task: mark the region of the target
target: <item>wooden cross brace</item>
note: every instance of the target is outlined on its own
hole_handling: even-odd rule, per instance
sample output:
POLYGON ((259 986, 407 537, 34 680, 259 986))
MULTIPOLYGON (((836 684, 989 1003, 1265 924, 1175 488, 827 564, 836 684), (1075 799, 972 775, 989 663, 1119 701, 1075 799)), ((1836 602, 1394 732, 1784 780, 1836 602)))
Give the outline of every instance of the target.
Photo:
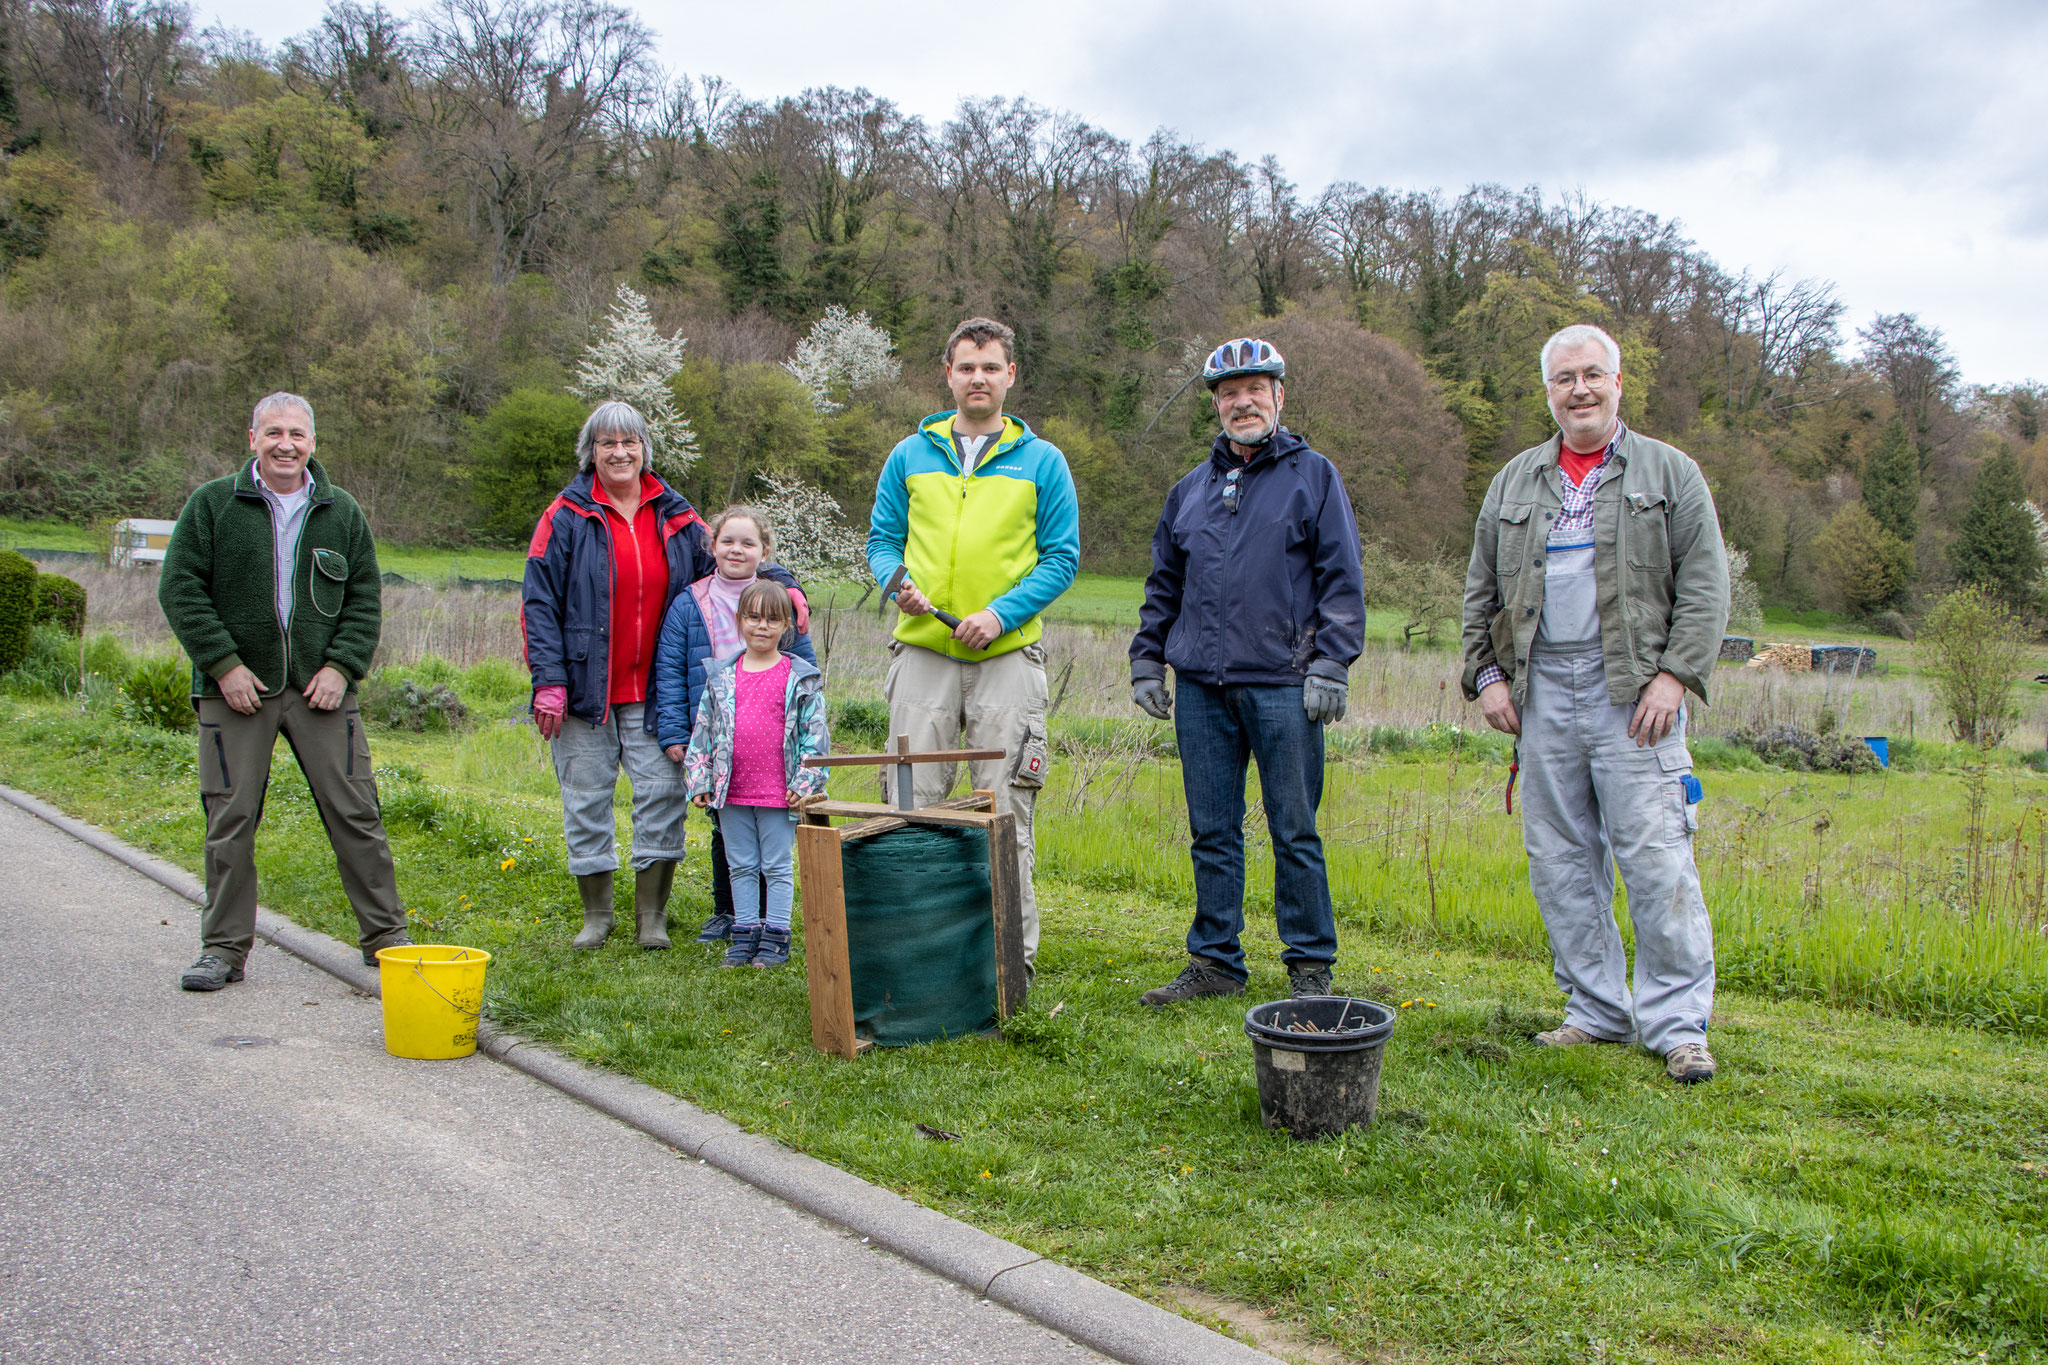
POLYGON ((983 761, 1007 757, 1003 749, 948 750, 911 753, 907 735, 898 734, 893 752, 878 754, 824 756, 806 757, 802 762, 804 767, 821 768, 837 766, 888 766, 894 769, 893 782, 885 782, 885 789, 890 790, 892 807, 901 812, 916 809, 913 793, 912 765, 922 763, 983 761))

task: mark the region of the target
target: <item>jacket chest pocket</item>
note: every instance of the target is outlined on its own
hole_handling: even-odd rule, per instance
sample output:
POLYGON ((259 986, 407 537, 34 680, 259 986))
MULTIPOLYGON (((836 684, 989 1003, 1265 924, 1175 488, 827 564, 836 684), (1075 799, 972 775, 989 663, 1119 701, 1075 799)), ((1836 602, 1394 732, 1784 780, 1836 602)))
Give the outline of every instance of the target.
POLYGON ((324 616, 333 617, 339 614, 344 601, 348 576, 348 562, 345 556, 331 549, 315 548, 311 554, 313 572, 310 579, 311 595, 314 606, 324 616))
POLYGON ((1663 493, 1630 493, 1625 497, 1623 517, 1629 567, 1668 579, 1671 571, 1669 539, 1669 502, 1663 493))
POLYGON ((1519 572, 1530 553, 1529 532, 1534 507, 1532 503, 1505 503, 1500 507, 1495 562, 1497 576, 1504 578, 1519 572))

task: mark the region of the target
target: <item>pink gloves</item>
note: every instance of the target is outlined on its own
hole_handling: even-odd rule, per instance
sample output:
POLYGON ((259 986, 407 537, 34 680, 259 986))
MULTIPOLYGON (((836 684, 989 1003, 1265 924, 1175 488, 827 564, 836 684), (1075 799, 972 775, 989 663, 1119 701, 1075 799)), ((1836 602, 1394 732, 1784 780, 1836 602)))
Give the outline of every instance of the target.
POLYGON ((537 688, 533 694, 532 709, 534 721, 541 735, 550 740, 558 736, 561 731, 566 710, 567 690, 564 685, 550 685, 537 688))

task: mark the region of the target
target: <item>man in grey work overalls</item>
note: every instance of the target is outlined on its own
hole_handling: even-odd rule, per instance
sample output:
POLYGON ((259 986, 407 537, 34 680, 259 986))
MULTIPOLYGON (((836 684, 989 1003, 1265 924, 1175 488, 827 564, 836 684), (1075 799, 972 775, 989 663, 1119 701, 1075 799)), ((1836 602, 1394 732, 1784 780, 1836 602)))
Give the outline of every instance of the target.
POLYGON ((1618 345, 1598 327, 1578 324, 1556 333, 1540 351, 1541 370, 1559 435, 1516 456, 1494 477, 1477 519, 1463 609, 1463 688, 1493 728, 1518 737, 1530 879, 1553 950, 1555 977, 1568 998, 1563 1024, 1536 1037, 1553 1048, 1635 1040, 1666 1059, 1667 1074, 1686 1084, 1712 1079, 1716 1067, 1705 1041, 1714 987, 1712 932, 1691 847, 1699 789, 1685 742, 1685 695, 1705 700, 1729 611, 1728 564, 1712 497, 1699 467, 1682 451, 1631 431, 1619 416, 1623 386, 1618 345), (1633 992, 1612 905, 1618 864, 1637 942, 1633 992))

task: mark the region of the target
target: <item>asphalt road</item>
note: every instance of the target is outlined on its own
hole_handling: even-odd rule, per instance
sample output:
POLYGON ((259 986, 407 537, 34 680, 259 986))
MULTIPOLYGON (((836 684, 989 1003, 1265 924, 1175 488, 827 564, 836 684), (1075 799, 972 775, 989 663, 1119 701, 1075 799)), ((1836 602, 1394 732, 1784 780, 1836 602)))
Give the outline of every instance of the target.
POLYGON ((675 1151, 493 1060, 402 1062, 382 1050, 380 1003, 270 946, 258 944, 247 981, 210 996, 179 991, 177 975, 197 954, 196 914, 186 901, 18 809, 0 804, 0 1339, 0 1362, 578 1362, 1083 1362, 1103 1359, 1074 1342, 675 1151))

